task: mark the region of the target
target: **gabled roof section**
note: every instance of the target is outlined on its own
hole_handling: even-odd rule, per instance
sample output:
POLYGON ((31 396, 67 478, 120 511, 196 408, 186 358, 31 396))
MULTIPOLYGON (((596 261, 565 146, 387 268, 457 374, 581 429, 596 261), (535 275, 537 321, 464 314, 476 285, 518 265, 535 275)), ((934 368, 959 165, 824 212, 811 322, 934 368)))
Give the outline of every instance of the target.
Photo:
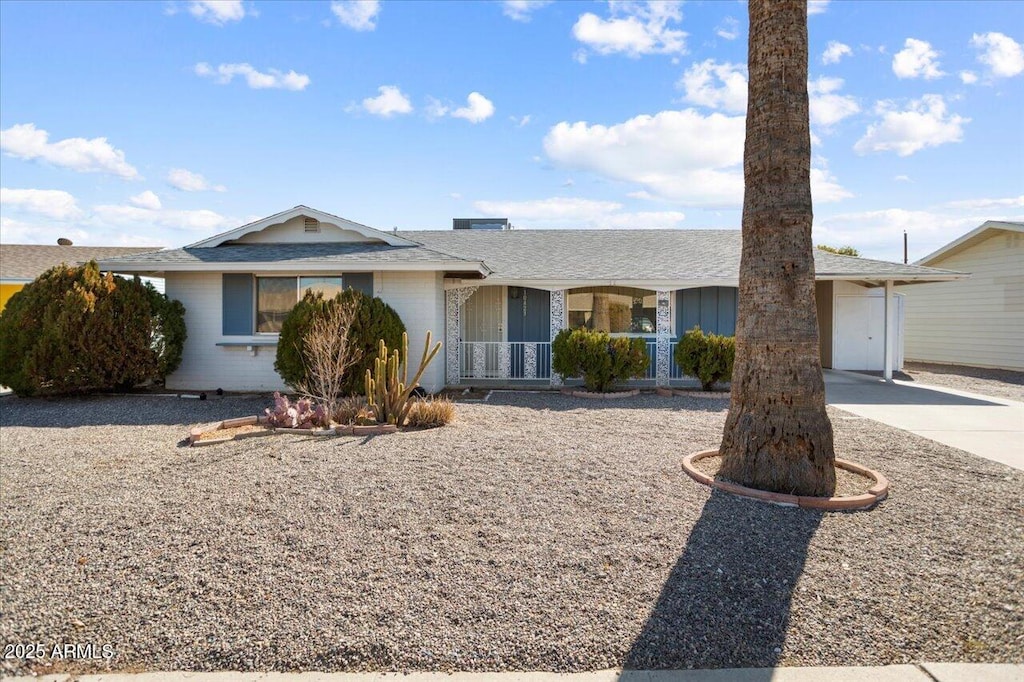
POLYGON ((184 248, 206 248, 217 247, 227 242, 238 239, 247 234, 261 231, 271 226, 278 225, 300 216, 314 218, 323 223, 333 225, 343 230, 353 231, 366 237, 370 240, 377 240, 391 246, 415 246, 415 242, 405 239, 394 234, 382 231, 315 209, 303 205, 299 205, 293 208, 189 245, 184 248))
POLYGON ((949 257, 976 244, 988 236, 989 231, 998 230, 1016 232, 1024 232, 1024 223, 1008 221, 989 220, 978 227, 919 260, 914 263, 920 265, 928 265, 932 263, 949 257))
POLYGON ((161 247, 156 246, 146 247, 65 246, 55 245, 0 244, 0 280, 15 282, 33 280, 47 270, 62 263, 75 266, 94 260, 101 261, 106 259, 159 251, 161 247))

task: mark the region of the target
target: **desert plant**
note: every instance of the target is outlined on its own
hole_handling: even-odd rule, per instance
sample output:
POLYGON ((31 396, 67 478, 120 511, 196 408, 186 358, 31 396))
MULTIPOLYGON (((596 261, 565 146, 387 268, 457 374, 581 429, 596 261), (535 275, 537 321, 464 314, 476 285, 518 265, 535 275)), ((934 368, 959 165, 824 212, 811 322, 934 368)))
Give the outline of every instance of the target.
POLYGON ((358 303, 353 297, 340 297, 325 304, 321 314, 313 315, 303 340, 303 352, 304 370, 303 377, 296 387, 301 393, 316 400, 329 415, 334 413, 335 405, 343 391, 343 385, 350 369, 359 359, 361 353, 349 341, 351 326, 358 303))
POLYGON ((847 245, 848 246, 834 247, 829 245, 819 244, 816 248, 823 251, 835 254, 859 257, 860 253, 855 247, 847 245))
POLYGON ((446 425, 454 419, 455 413, 454 403, 447 397, 433 397, 414 401, 408 415, 407 425, 416 428, 434 428, 446 425))
POLYGON ((698 325, 686 332, 677 345, 675 352, 675 360, 685 375, 695 377, 700 381, 704 390, 711 390, 716 383, 730 379, 732 374, 735 358, 735 338, 713 334, 705 334, 698 325))
POLYGON ((641 338, 611 337, 608 333, 581 328, 577 329, 564 329, 559 332, 552 344, 553 359, 552 364, 553 370, 566 377, 582 377, 587 390, 598 392, 608 391, 616 385, 628 379, 642 376, 648 368, 650 359, 647 353, 645 340, 641 338))
POLYGON ((355 306, 346 337, 347 346, 358 359, 343 375, 339 384, 339 395, 355 395, 363 392, 363 378, 367 369, 372 369, 378 340, 383 339, 391 347, 396 347, 401 341, 401 335, 405 330, 404 324, 396 312, 379 298, 367 296, 351 288, 332 298, 326 299, 319 293, 308 292, 296 305, 283 321, 278 342, 274 367, 287 385, 297 389, 307 381, 307 365, 305 357, 305 340, 314 320, 327 315, 334 306, 355 306))
POLYGON ((308 398, 302 398, 293 403, 286 397, 275 391, 274 396, 275 404, 273 408, 266 408, 265 412, 267 424, 276 428, 295 428, 308 429, 316 427, 325 427, 329 425, 329 418, 325 409, 308 398))
POLYGON ((432 337, 431 332, 427 330, 424 348, 419 367, 411 382, 408 381, 409 358, 408 351, 408 335, 403 332, 401 351, 394 349, 389 356, 388 347, 382 338, 378 345, 378 354, 374 361, 374 369, 372 373, 368 368, 365 375, 365 392, 368 404, 373 411, 378 423, 403 426, 413 403, 412 394, 419 385, 419 381, 426 368, 443 346, 440 341, 431 348, 432 337))
POLYGON ((354 396, 339 399, 335 402, 333 411, 330 413, 332 421, 337 424, 344 425, 354 424, 368 406, 365 396, 354 396))
POLYGON ((127 279, 102 273, 94 261, 79 267, 64 265, 53 267, 12 297, 0 315, 0 383, 9 386, 19 395, 76 393, 100 390, 126 390, 139 383, 163 378, 178 366, 186 336, 183 307, 180 302, 172 301, 138 278, 127 279))

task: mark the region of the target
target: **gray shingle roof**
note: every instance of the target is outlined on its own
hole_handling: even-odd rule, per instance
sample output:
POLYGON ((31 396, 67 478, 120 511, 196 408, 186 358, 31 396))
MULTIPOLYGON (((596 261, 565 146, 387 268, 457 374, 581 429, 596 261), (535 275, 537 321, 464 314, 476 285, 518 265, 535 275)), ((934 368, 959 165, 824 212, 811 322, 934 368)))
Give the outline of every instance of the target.
MULTIPOLYGON (((187 271, 191 265, 266 263, 294 265, 297 269, 308 263, 337 263, 341 268, 361 264, 442 263, 446 271, 476 271, 476 264, 482 261, 495 277, 505 280, 535 281, 610 280, 678 281, 683 280, 724 281, 738 278, 742 239, 739 230, 474 230, 406 231, 398 234, 423 246, 391 246, 379 243, 238 244, 204 248, 186 248, 104 259, 103 263, 116 270, 119 263, 187 271)), ((815 250, 817 277, 874 280, 887 279, 902 280, 954 274, 949 271, 832 254, 815 250)))
MULTIPOLYGON (((528 280, 629 280, 736 279, 739 271, 742 239, 740 230, 566 230, 484 230, 406 231, 400 235, 435 249, 482 261, 500 278, 528 280)), ((815 249, 816 276, 874 279, 900 279, 953 273, 936 269, 833 254, 815 249)))
POLYGON ((156 251, 161 247, 105 247, 42 245, 0 244, 0 279, 9 280, 33 280, 48 269, 60 264, 79 265, 94 259, 98 261, 115 257, 156 251))
POLYGON ((466 260, 422 246, 391 246, 379 243, 289 243, 285 244, 251 244, 229 245, 205 248, 183 248, 127 257, 106 259, 105 263, 115 268, 119 262, 138 264, 152 263, 156 267, 168 264, 180 265, 210 263, 293 263, 300 265, 305 262, 336 262, 340 265, 362 262, 414 263, 418 262, 461 261, 466 260))

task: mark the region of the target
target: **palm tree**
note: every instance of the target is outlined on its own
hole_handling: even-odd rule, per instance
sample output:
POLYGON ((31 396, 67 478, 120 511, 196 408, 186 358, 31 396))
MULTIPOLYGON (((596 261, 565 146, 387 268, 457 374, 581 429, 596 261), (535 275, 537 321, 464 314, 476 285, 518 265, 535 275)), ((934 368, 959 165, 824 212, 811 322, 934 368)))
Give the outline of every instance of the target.
POLYGON ((739 302, 731 402, 720 449, 723 476, 754 488, 803 495, 831 495, 835 490, 833 432, 826 412, 814 293, 814 269, 811 230, 813 213, 809 177, 811 152, 807 85, 808 69, 807 7, 805 0, 749 0, 749 76, 744 159, 745 189, 742 224, 743 247, 739 281, 739 302))

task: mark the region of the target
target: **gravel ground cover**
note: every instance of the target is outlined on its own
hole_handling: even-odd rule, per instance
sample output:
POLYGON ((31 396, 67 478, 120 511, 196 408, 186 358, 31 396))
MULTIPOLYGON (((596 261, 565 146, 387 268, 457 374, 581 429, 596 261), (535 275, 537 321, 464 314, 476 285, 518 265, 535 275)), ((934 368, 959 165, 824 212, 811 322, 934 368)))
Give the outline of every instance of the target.
MULTIPOLYGON (((762 667, 774 665, 875 665, 916 661, 1024 662, 1024 473, 840 411, 832 411, 840 455, 879 470, 892 480, 891 497, 870 512, 826 513, 768 505, 712 491, 685 478, 679 463, 684 454, 718 445, 726 401, 649 395, 601 404, 560 395, 501 392, 480 404, 460 404, 456 423, 441 429, 367 438, 284 435, 200 448, 179 447, 189 424, 257 413, 267 401, 236 398, 203 402, 151 397, 51 401, 0 398, 0 644, 112 644, 113 659, 35 665, 36 670, 581 670, 611 668, 762 667)), ((29 670, 34 664, 4 659, 7 670, 29 670)))
POLYGON ((1017 371, 924 363, 908 362, 902 371, 913 381, 925 384, 949 388, 1020 401, 1024 401, 1024 372, 1017 371))

